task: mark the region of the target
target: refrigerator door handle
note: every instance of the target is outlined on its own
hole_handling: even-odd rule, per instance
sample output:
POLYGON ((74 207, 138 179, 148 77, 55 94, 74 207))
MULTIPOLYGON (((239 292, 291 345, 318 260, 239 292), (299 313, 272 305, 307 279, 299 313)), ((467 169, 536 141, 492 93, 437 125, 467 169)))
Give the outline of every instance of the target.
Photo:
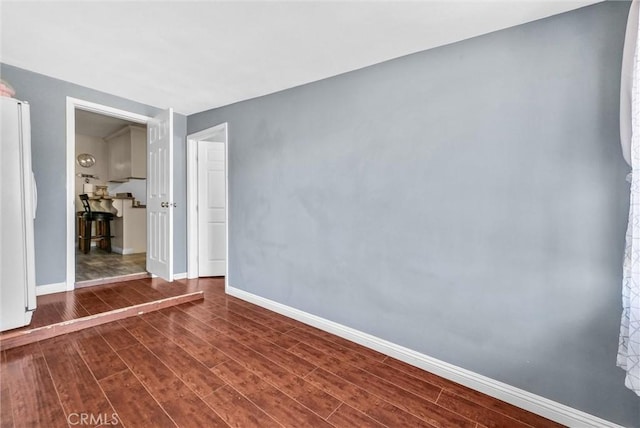
POLYGON ((36 216, 38 199, 37 188, 37 184, 36 182, 34 173, 32 171, 32 175, 33 201, 33 217, 35 220, 36 216))

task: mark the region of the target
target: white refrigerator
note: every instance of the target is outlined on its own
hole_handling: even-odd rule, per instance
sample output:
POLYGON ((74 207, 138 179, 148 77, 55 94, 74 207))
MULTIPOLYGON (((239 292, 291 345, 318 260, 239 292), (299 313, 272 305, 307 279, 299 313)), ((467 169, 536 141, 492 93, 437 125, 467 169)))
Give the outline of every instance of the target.
POLYGON ((31 160, 30 108, 28 103, 7 97, 0 97, 0 277, 0 332, 30 324, 33 312, 36 308, 34 249, 34 221, 37 203, 37 195, 31 160))

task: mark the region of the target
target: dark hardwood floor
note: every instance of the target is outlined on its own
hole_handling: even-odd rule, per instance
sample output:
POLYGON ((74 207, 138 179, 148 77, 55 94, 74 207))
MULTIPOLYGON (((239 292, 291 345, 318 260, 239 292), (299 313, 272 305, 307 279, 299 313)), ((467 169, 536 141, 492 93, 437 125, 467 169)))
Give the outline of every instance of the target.
POLYGON ((196 282, 175 282, 171 284, 159 279, 144 278, 146 279, 128 281, 76 289, 71 292, 56 293, 37 297, 37 309, 33 315, 31 325, 0 333, 0 338, 8 333, 40 327, 114 310, 176 296, 199 290, 196 282))
POLYGON ((211 427, 215 426, 270 427, 334 426, 341 427, 556 427, 555 423, 338 337, 224 294, 224 279, 177 280, 173 285, 150 279, 141 281, 153 287, 135 289, 127 294, 106 291, 81 298, 57 308, 65 313, 89 313, 108 305, 121 305, 143 297, 141 290, 162 292, 175 287, 189 291, 204 290, 205 301, 185 304, 3 351, 0 364, 0 426, 5 427, 121 425, 129 427, 211 427))

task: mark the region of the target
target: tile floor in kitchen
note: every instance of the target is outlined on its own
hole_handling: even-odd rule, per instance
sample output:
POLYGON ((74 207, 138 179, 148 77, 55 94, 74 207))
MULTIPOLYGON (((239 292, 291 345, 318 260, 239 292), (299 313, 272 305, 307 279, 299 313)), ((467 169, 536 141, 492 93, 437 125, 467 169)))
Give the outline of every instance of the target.
POLYGON ((110 253, 93 246, 88 254, 84 254, 76 248, 76 282, 96 280, 103 280, 103 279, 146 272, 146 253, 139 253, 127 255, 122 255, 114 252, 110 253))

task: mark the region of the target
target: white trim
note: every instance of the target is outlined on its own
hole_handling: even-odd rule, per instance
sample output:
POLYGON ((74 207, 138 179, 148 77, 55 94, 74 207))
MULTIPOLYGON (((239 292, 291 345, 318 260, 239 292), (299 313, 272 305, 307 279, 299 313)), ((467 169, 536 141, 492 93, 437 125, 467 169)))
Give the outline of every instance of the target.
POLYGON ((174 280, 179 280, 188 278, 187 277, 187 272, 183 272, 183 273, 174 274, 173 277, 174 280))
POLYGON ((360 331, 239 289, 233 287, 227 284, 225 288, 227 294, 268 309, 283 315, 357 343, 417 367, 511 404, 567 426, 578 427, 611 427, 622 428, 621 426, 562 404, 451 364, 360 331))
POLYGON ((226 254, 226 264, 225 271, 228 276, 229 268, 229 191, 228 187, 229 155, 228 122, 225 122, 220 124, 187 136, 187 278, 191 279, 199 277, 198 266, 198 219, 197 214, 198 186, 197 163, 197 143, 219 133, 220 130, 224 130, 225 158, 225 199, 226 254))
POLYGON ((61 282, 59 283, 54 283, 36 286, 36 295, 39 296, 45 295, 62 292, 67 292, 67 286, 66 282, 61 282))
POLYGON ((112 246, 112 252, 117 253, 123 255, 127 255, 134 254, 137 252, 133 249, 135 248, 123 248, 115 246, 112 246))
POLYGON ((152 118, 142 115, 87 101, 67 96, 66 101, 66 204, 67 235, 66 256, 66 292, 74 289, 75 283, 75 191, 75 109, 88 111, 122 119, 146 125, 152 118))
POLYGON ((197 206, 197 140, 193 140, 191 136, 187 136, 187 279, 198 278, 198 249, 197 230, 198 229, 197 206))

